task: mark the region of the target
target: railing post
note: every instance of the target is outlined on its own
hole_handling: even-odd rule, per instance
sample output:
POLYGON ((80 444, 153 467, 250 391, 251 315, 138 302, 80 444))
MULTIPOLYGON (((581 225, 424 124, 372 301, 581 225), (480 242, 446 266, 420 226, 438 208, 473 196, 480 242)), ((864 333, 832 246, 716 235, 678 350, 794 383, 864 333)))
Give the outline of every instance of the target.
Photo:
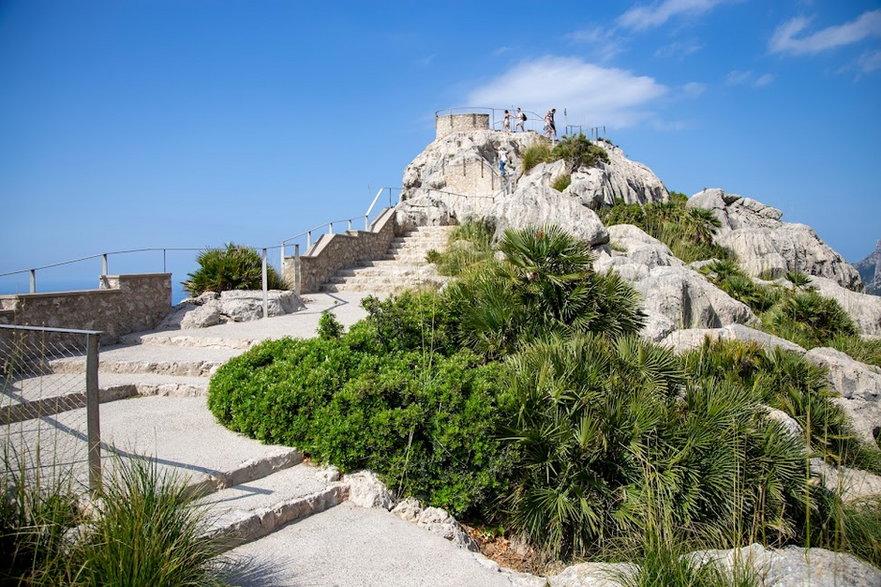
POLYGON ((301 270, 300 251, 299 244, 295 244, 294 247, 294 284, 295 294, 299 300, 301 286, 301 270))
POLYGON ((101 275, 105 277, 108 273, 108 256, 106 253, 102 254, 102 270, 101 275))
POLYGON ((352 219, 348 219, 347 222, 347 230, 350 231, 352 230, 352 219))
POLYGON ((262 280, 263 302, 263 319, 268 318, 268 285, 267 262, 267 248, 262 248, 262 280))
POLYGON ((311 250, 311 231, 307 231, 307 241, 306 246, 307 252, 310 248, 311 250))
POLYGON ((285 243, 283 242, 281 243, 280 252, 280 259, 279 274, 282 275, 284 274, 285 248, 285 243))
POLYGON ((369 216, 367 215, 366 214, 364 218, 365 226, 364 230, 367 231, 369 230, 369 216))
POLYGON ((36 293, 36 270, 32 268, 29 272, 29 289, 30 293, 36 293))
POLYGON ((328 225, 328 234, 333 234, 333 222, 329 222, 328 225))
POLYGON ((87 333, 86 382, 87 434, 87 445, 89 469, 89 487, 91 492, 96 495, 100 493, 102 484, 100 434, 99 400, 98 393, 98 355, 99 333, 87 333))
POLYGON ((163 249, 163 273, 167 273, 167 249, 163 249))

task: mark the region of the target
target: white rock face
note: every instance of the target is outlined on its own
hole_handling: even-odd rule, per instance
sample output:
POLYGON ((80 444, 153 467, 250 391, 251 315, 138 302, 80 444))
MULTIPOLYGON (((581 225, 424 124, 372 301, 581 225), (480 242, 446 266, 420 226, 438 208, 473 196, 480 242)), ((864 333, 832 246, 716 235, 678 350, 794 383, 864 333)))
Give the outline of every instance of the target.
POLYGON ((702 275, 671 254, 668 247, 634 225, 616 225, 608 228, 612 246, 598 256, 593 268, 598 271, 613 270, 634 286, 644 299, 644 308, 650 319, 642 335, 656 341, 666 337, 671 331, 671 325, 675 328, 716 328, 735 323, 750 323, 756 319, 751 310, 744 304, 734 299, 711 283, 702 275))
POLYGON ((828 379, 830 384, 840 396, 834 400, 842 407, 849 417, 858 435, 867 442, 874 443, 876 436, 881 429, 881 369, 856 361, 844 353, 832 348, 819 347, 806 352, 805 357, 809 362, 828 368, 828 379))
POLYGON ((769 274, 778 277, 791 270, 801 271, 807 274, 831 279, 843 286, 851 288, 858 286, 860 278, 855 268, 819 238, 812 228, 806 225, 781 222, 782 212, 755 200, 713 188, 692 195, 686 206, 712 210, 722 224, 715 238, 716 243, 731 249, 736 253, 740 264, 749 275, 756 277, 762 274, 769 274))
POLYGON ((737 565, 750 565, 756 574, 760 585, 767 587, 799 587, 809 585, 813 587, 876 587, 881 584, 881 570, 848 554, 834 552, 819 548, 808 549, 792 546, 781 549, 766 548, 757 543, 740 549, 699 551, 691 554, 692 560, 701 565, 713 561, 723 569, 730 571, 737 565))
POLYGON ((835 299, 849 315, 863 334, 874 335, 881 335, 881 297, 849 290, 839 285, 836 281, 820 277, 813 277, 810 285, 816 289, 821 295, 835 299))
POLYGON ((881 477, 868 472, 841 466, 836 467, 825 462, 819 458, 811 458, 810 463, 812 477, 817 477, 827 489, 840 495, 844 501, 857 501, 870 497, 881 495, 881 477))
POLYGON ((552 587, 620 587, 626 584, 626 578, 634 576, 639 571, 639 565, 632 563, 598 563, 589 562, 573 565, 568 567, 558 574, 548 577, 548 584, 552 587))
POLYGON ((519 175, 523 154, 529 146, 545 139, 533 133, 506 133, 495 131, 469 131, 450 134, 430 144, 404 171, 402 201, 398 208, 397 221, 403 226, 452 224, 470 218, 491 220, 499 230, 551 223, 557 224, 594 246, 608 241, 607 233, 593 210, 605 202, 611 205, 617 197, 629 202, 644 202, 669 199, 669 195, 662 182, 644 165, 628 160, 619 148, 603 143, 611 161, 592 168, 582 168, 573 172, 571 185, 562 194, 550 187, 552 182, 567 170, 563 161, 537 165, 526 174, 519 175), (498 149, 506 150, 511 188, 506 195, 498 172, 498 149))

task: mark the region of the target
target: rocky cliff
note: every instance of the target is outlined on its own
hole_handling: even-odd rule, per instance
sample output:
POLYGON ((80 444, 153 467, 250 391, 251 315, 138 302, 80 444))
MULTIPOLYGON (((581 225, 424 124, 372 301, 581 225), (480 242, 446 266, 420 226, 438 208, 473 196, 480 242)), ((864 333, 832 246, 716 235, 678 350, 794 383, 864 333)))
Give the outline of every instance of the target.
POLYGON ((881 296, 881 240, 879 240, 874 251, 862 260, 854 265, 858 272, 865 286, 865 291, 871 294, 881 296))

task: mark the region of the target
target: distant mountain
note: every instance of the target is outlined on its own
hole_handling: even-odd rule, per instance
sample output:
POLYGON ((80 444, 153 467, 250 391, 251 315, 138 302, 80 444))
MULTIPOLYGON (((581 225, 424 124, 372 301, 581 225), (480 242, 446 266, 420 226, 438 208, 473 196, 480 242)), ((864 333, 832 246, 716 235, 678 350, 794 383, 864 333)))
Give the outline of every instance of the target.
POLYGON ((858 271, 866 287, 866 292, 876 295, 881 295, 881 240, 879 240, 874 251, 862 260, 853 265, 858 271))

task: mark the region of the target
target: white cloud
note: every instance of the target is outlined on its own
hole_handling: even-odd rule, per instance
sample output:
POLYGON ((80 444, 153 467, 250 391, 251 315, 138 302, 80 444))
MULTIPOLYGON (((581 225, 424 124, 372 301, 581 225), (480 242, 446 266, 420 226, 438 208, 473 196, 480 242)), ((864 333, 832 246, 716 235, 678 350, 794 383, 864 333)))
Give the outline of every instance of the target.
POLYGON ((775 31, 769 43, 771 51, 777 53, 787 53, 795 55, 810 54, 858 42, 868 37, 881 36, 881 10, 866 11, 854 20, 841 25, 832 26, 822 29, 811 34, 798 37, 810 25, 810 19, 803 17, 796 17, 780 25, 775 31))
POLYGON ((617 20, 618 26, 639 31, 657 27, 663 25, 670 19, 679 15, 696 16, 706 12, 721 4, 733 1, 731 0, 661 0, 648 5, 637 6, 623 13, 617 20))
POLYGON ((513 104, 541 114, 551 107, 568 110, 570 120, 588 124, 604 124, 611 127, 624 127, 631 126, 652 116, 651 104, 669 90, 649 76, 638 76, 626 70, 602 67, 574 58, 547 56, 523 62, 468 94, 466 103, 484 106, 502 107, 513 104))
POLYGON ((857 65, 862 72, 869 73, 876 70, 881 69, 881 51, 871 51, 862 54, 858 60, 857 65))
POLYGON ((681 41, 672 43, 661 47, 656 50, 654 55, 658 58, 666 58, 683 59, 688 56, 699 51, 702 47, 698 42, 691 40, 689 41, 681 41))
POLYGON ((691 98, 697 97, 704 93, 706 89, 706 85, 701 83, 695 82, 691 82, 685 84, 682 88, 684 95, 691 98))
POLYGON ((572 43, 593 45, 593 51, 596 57, 601 61, 605 62, 610 60, 615 56, 620 53, 622 49, 620 39, 615 30, 604 27, 594 26, 573 31, 563 36, 572 43))
POLYGON ((757 77, 753 71, 746 71, 732 70, 726 77, 725 81, 726 85, 734 86, 747 85, 758 87, 763 87, 768 85, 774 81, 775 77, 773 74, 764 74, 757 77))

